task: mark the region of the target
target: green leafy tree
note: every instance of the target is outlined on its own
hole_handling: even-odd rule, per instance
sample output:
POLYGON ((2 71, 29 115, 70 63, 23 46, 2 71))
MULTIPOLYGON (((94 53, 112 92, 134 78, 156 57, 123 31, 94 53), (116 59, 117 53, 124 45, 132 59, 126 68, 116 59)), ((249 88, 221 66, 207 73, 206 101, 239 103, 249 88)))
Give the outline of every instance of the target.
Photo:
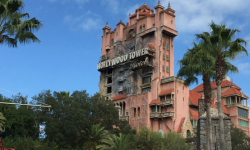
POLYGON ((191 149, 190 146, 186 143, 186 139, 185 139, 179 134, 175 132, 170 132, 164 136, 163 141, 164 145, 164 149, 169 150, 189 150, 191 149))
POLYGON ((3 115, 4 114, 0 113, 0 131, 2 132, 4 128, 4 126, 6 119, 3 115))
POLYGON ((236 72, 239 70, 234 66, 232 65, 226 60, 231 59, 229 60, 235 59, 235 57, 242 53, 248 54, 246 49, 245 49, 243 45, 247 46, 246 45, 247 43, 244 39, 238 38, 234 40, 235 34, 240 31, 239 30, 226 28, 225 25, 216 25, 213 21, 210 25, 211 30, 212 29, 211 33, 211 37, 209 41, 203 38, 203 36, 198 35, 196 36, 202 40, 206 40, 207 44, 211 47, 207 49, 211 55, 212 54, 216 58, 215 69, 216 73, 215 76, 217 88, 217 95, 218 105, 219 117, 220 139, 220 146, 222 150, 226 149, 225 148, 225 144, 223 118, 223 113, 221 105, 221 84, 223 79, 225 75, 228 71, 228 69, 234 71, 232 72, 236 72))
POLYGON ((18 42, 22 44, 33 42, 40 42, 40 41, 33 33, 33 31, 38 30, 43 26, 41 22, 35 18, 28 19, 30 18, 28 13, 22 13, 22 9, 24 6, 24 4, 22 0, 1 0, 0 3, 0 42, 1 44, 5 43, 9 45, 11 47, 17 47, 18 42))
POLYGON ((119 136, 114 135, 114 134, 109 136, 108 139, 103 139, 102 142, 103 143, 105 144, 98 145, 96 148, 102 150, 132 150, 134 147, 134 141, 131 139, 133 139, 131 135, 124 135, 120 133, 119 136))
POLYGON ((247 135, 245 132, 238 128, 233 126, 231 126, 231 136, 232 150, 250 150, 250 137, 248 136, 247 135))

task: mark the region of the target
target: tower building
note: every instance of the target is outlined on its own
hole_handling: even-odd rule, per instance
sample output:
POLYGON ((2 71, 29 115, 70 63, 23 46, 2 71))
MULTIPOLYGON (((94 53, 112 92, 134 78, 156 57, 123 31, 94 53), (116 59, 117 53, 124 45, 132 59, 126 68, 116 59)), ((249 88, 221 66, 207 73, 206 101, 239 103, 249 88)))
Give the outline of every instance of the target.
MULTIPOLYGON (((128 23, 124 24, 121 19, 112 32, 107 22, 105 27, 103 27, 102 45, 100 61, 97 65, 97 68, 100 72, 99 93, 107 98, 107 100, 112 100, 119 111, 120 119, 127 120, 132 127, 139 129, 143 126, 151 127, 156 133, 160 130, 166 133, 170 131, 175 131, 180 133, 184 136, 189 136, 192 132, 197 123, 198 117, 198 99, 202 97, 202 84, 190 92, 188 85, 184 87, 184 80, 174 77, 174 38, 179 34, 175 29, 175 10, 171 8, 170 3, 166 9, 159 3, 152 9, 145 4, 135 10, 135 14, 129 14, 128 23)), ((223 107, 229 113, 231 106, 231 102, 229 107, 223 107)), ((249 97, 242 96, 238 102, 249 97)), ((248 107, 244 107, 248 111, 248 107)))

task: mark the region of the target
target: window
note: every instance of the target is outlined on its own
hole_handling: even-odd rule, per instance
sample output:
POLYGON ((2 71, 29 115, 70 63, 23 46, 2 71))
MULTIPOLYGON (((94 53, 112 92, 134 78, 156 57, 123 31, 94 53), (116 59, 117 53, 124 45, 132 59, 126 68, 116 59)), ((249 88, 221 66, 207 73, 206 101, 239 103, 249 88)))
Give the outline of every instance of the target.
POLYGON ((143 25, 143 29, 141 30, 145 31, 145 25, 143 25))
POLYGON ((115 45, 114 44, 114 40, 112 38, 111 42, 111 46, 115 45))
POLYGON ((233 97, 235 96, 231 97, 231 104, 234 104, 235 102, 235 97, 233 97))
POLYGON ((163 54, 163 60, 165 60, 165 54, 163 54))
POLYGON ((133 38, 135 35, 135 33, 133 29, 132 28, 129 32, 129 38, 133 38))
POLYGON ((170 44, 166 43, 166 49, 169 50, 169 45, 170 44))
POLYGON ((112 93, 112 87, 107 87, 107 92, 108 94, 112 93))
POLYGON ((140 107, 138 107, 138 117, 140 117, 140 107))
POLYGON ((169 55, 166 55, 166 60, 169 61, 169 55))
POLYGON ((165 66, 163 65, 162 67, 162 71, 165 71, 165 66))
POLYGON ((112 77, 108 77, 107 80, 107 84, 111 84, 112 82, 112 77))
POLYGON ((152 71, 152 68, 150 67, 145 67, 147 68, 143 68, 142 71, 143 74, 148 73, 152 71))
POLYGON ((129 112, 126 112, 126 116, 129 116, 129 112))
POLYGON ((127 94, 130 94, 131 92, 131 87, 127 87, 126 90, 127 94))
POLYGON ((190 138, 191 134, 190 130, 187 130, 187 138, 190 138))
POLYGON ((171 24, 173 24, 173 20, 171 20, 171 24))
POLYGON ((140 26, 140 32, 142 32, 142 26, 140 26))
POLYGON ((112 74, 112 69, 108 69, 107 72, 108 75, 112 74))
POLYGON ((151 83, 151 76, 146 77, 142 78, 142 84, 146 84, 151 83))
POLYGON ((167 66, 166 68, 166 72, 169 72, 169 67, 167 66))
POLYGON ((248 128, 248 121, 243 120, 239 119, 238 120, 238 125, 244 127, 248 128))
POLYGON ((226 100, 226 105, 229 105, 230 103, 230 97, 227 97, 226 100))
POLYGON ((163 42, 163 49, 165 49, 165 42, 163 42))
POLYGON ((136 108, 134 108, 134 117, 136 117, 136 108))
POLYGON ((193 120, 191 121, 192 127, 196 127, 197 125, 197 120, 193 120))
POLYGON ((160 106, 156 105, 154 106, 152 106, 152 111, 153 113, 158 112, 160 112, 160 106))
POLYGON ((128 77, 127 80, 128 83, 131 83, 131 77, 128 77))
POLYGON ((144 88, 142 89, 142 93, 150 92, 151 91, 151 87, 147 87, 149 88, 144 88))
POLYGON ((238 116, 245 118, 248 118, 247 110, 241 109, 243 108, 238 108, 238 116))

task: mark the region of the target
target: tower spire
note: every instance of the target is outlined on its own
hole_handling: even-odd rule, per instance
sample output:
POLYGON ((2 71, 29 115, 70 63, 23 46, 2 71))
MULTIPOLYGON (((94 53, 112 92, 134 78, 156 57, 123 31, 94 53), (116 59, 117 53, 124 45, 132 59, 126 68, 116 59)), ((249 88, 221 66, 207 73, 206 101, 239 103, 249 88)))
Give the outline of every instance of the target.
POLYGON ((106 26, 108 26, 108 21, 107 19, 106 26))
POLYGON ((168 8, 171 8, 170 4, 170 0, 168 3, 168 8))
POLYGON ((160 0, 158 0, 158 5, 161 5, 160 0))

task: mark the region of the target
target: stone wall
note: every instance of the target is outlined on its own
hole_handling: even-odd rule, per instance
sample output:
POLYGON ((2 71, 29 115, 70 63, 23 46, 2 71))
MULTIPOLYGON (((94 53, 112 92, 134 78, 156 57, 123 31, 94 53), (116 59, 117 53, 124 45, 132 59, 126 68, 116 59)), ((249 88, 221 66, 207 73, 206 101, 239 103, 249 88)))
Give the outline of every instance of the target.
MULTIPOLYGON (((199 135, 199 150, 206 150, 207 148, 207 122, 206 117, 200 117, 199 122, 199 127, 198 125, 197 131, 199 135)), ((219 118, 217 117, 213 117, 212 120, 212 130, 213 144, 213 148, 211 149, 217 149, 215 148, 216 146, 218 150, 220 149, 220 142, 219 131, 220 133, 219 124, 219 118)), ((225 140, 225 144, 226 150, 232 150, 231 143, 231 136, 230 134, 231 122, 230 118, 224 118, 224 128, 225 140)))

